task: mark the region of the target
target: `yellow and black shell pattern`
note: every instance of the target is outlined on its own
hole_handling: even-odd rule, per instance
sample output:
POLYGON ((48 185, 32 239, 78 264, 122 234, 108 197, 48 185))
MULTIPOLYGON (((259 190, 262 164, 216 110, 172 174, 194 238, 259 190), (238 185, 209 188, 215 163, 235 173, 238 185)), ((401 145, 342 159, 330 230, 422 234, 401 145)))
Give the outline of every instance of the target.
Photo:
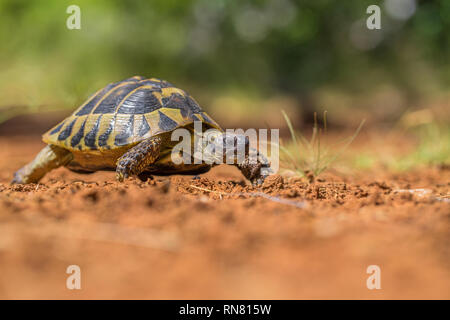
POLYGON ((42 138, 44 142, 62 147, 72 151, 84 151, 93 150, 104 151, 134 145, 141 141, 162 133, 171 131, 179 127, 186 126, 196 121, 200 121, 213 128, 221 130, 220 126, 203 111, 194 99, 185 92, 166 81, 154 78, 147 79, 141 76, 134 77, 109 85, 95 93, 70 116, 44 134, 42 138))

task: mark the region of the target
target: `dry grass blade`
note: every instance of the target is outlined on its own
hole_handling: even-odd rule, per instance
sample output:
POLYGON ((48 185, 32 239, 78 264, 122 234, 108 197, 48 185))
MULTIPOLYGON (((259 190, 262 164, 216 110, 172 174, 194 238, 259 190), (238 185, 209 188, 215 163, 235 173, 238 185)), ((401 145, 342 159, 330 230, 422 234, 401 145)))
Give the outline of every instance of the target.
POLYGON ((297 134, 287 114, 282 110, 282 114, 286 122, 290 132, 292 143, 290 146, 280 146, 280 150, 286 159, 284 159, 285 164, 285 168, 293 171, 303 177, 312 175, 312 179, 328 169, 331 164, 337 160, 358 135, 366 120, 362 121, 352 136, 341 141, 336 145, 345 144, 334 151, 329 148, 333 145, 323 144, 323 136, 328 134, 327 121, 327 112, 325 111, 323 115, 323 128, 319 128, 317 114, 314 112, 314 122, 312 134, 309 140, 301 134, 297 134))

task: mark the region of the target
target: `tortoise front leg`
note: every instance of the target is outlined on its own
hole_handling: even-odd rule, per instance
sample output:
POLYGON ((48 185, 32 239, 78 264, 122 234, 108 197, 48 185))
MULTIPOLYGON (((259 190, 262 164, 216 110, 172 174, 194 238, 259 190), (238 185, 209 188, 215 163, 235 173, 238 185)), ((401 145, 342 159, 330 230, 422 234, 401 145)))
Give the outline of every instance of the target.
POLYGON ((143 141, 129 150, 124 154, 117 160, 116 175, 117 180, 122 181, 130 176, 134 175, 138 175, 144 171, 151 164, 159 157, 161 148, 162 140, 160 137, 153 137, 149 139, 144 141, 143 141))
POLYGON ((251 181, 252 184, 256 186, 262 184, 267 176, 272 173, 268 159, 257 150, 251 149, 248 154, 247 154, 243 163, 235 164, 246 178, 251 181), (250 153, 253 153, 256 161, 251 161, 250 153))
POLYGON ((48 172, 54 169, 67 164, 74 158, 71 152, 63 148, 53 145, 48 145, 40 151, 33 161, 23 167, 16 172, 15 171, 14 177, 11 183, 14 184, 19 184, 36 183, 48 172))

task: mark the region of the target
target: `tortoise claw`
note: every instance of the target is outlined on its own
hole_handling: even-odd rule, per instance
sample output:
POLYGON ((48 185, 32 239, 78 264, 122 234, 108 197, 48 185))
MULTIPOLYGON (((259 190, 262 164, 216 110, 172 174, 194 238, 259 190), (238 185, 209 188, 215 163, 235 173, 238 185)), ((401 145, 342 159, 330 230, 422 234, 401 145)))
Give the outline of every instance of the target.
POLYGON ((15 172, 12 180, 10 184, 12 185, 15 184, 22 184, 24 183, 20 173, 20 169, 19 171, 15 172))
POLYGON ((125 179, 129 177, 129 176, 126 172, 122 171, 119 171, 119 169, 116 173, 116 180, 120 181, 118 182, 123 182, 124 180, 125 179))
POLYGON ((27 175, 26 166, 25 166, 15 172, 12 180, 10 183, 11 185, 18 184, 26 184, 36 182, 39 180, 33 181, 35 180, 30 179, 29 175, 27 175))
POLYGON ((273 173, 273 172, 270 167, 267 167, 263 165, 263 166, 260 167, 258 171, 251 180, 252 185, 256 187, 261 186, 269 175, 273 173))
POLYGON ((257 187, 263 184, 263 183, 265 179, 266 178, 261 177, 256 179, 255 179, 252 181, 251 182, 252 186, 257 187))

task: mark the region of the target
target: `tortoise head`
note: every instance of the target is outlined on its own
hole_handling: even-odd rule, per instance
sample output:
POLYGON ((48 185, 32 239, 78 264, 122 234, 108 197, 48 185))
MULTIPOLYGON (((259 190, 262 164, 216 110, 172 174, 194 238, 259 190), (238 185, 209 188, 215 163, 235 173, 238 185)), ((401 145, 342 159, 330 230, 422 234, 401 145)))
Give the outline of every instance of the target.
POLYGON ((246 178, 250 180, 254 184, 261 184, 264 180, 271 172, 269 161, 255 149, 250 147, 250 141, 247 135, 225 132, 216 131, 212 133, 212 136, 206 136, 207 143, 203 150, 203 160, 210 164, 219 164, 223 163, 231 165, 235 165, 239 168, 246 178))
POLYGON ((250 143, 248 137, 245 136, 227 132, 223 132, 216 130, 209 130, 204 133, 202 157, 205 162, 213 164, 224 164, 234 165, 241 161, 248 155, 250 143))

